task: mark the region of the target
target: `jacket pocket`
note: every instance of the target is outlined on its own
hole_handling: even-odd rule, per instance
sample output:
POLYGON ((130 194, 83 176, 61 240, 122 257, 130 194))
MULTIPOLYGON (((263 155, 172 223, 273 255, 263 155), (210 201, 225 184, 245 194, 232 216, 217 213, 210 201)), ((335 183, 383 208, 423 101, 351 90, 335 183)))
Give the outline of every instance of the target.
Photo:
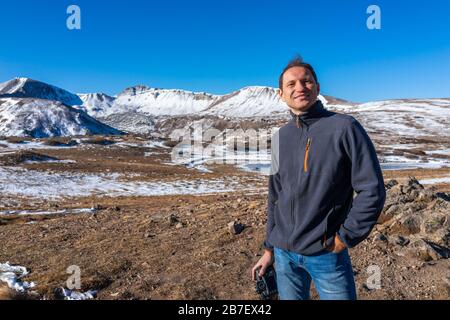
POLYGON ((273 203, 274 207, 273 216, 274 225, 276 226, 278 223, 278 218, 279 220, 278 214, 279 216, 278 200, 277 200, 273 203))
POLYGON ((335 217, 336 211, 336 210, 334 203, 329 213, 326 216, 323 229, 324 229, 322 236, 321 243, 322 241, 322 246, 325 250, 329 251, 328 249, 332 244, 334 240, 335 232, 336 232, 331 224, 335 217))
POLYGON ((334 203, 332 211, 326 216, 325 230, 322 241, 324 248, 331 246, 334 240, 334 238, 340 227, 344 222, 346 217, 343 211, 345 205, 339 204, 334 203))
POLYGON ((305 151, 304 160, 303 169, 304 167, 304 172, 306 172, 308 171, 308 167, 309 153, 312 141, 311 138, 308 138, 305 151))

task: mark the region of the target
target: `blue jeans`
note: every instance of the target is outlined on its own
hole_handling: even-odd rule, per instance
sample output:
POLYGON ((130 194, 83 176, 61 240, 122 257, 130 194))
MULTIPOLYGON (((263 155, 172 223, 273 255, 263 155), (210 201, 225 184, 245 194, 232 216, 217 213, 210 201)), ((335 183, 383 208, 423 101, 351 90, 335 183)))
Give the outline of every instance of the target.
POLYGON ((281 300, 308 300, 310 297, 310 289, 311 281, 313 281, 321 300, 356 300, 356 291, 352 267, 347 248, 339 253, 324 252, 313 256, 306 256, 274 247, 275 268, 280 301, 281 300))

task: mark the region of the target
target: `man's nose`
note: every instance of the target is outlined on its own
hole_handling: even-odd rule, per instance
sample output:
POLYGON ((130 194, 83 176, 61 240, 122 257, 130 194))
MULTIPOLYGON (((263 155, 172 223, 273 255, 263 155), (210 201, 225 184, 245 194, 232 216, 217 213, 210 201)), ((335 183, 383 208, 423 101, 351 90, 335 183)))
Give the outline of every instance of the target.
POLYGON ((297 91, 304 91, 306 88, 301 81, 297 81, 294 88, 297 91))

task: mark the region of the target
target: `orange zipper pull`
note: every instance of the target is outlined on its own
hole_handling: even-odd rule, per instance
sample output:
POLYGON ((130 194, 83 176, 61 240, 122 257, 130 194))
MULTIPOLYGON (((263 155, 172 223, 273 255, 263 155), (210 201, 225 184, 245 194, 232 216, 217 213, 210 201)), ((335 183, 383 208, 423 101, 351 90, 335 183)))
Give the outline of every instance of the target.
POLYGON ((311 138, 308 138, 306 148, 304 160, 304 172, 307 172, 308 170, 308 165, 309 151, 311 144, 311 138))

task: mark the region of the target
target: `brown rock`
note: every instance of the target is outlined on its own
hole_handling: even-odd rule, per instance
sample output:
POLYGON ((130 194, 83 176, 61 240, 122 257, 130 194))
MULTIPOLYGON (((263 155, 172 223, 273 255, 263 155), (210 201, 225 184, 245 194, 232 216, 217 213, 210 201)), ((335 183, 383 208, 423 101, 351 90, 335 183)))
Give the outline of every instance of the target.
POLYGON ((227 224, 229 233, 233 234, 234 235, 240 234, 244 229, 245 227, 244 225, 236 221, 234 221, 227 224))
POLYGON ((171 226, 177 224, 175 223, 179 222, 178 217, 174 214, 173 213, 169 215, 168 218, 168 222, 171 226))

